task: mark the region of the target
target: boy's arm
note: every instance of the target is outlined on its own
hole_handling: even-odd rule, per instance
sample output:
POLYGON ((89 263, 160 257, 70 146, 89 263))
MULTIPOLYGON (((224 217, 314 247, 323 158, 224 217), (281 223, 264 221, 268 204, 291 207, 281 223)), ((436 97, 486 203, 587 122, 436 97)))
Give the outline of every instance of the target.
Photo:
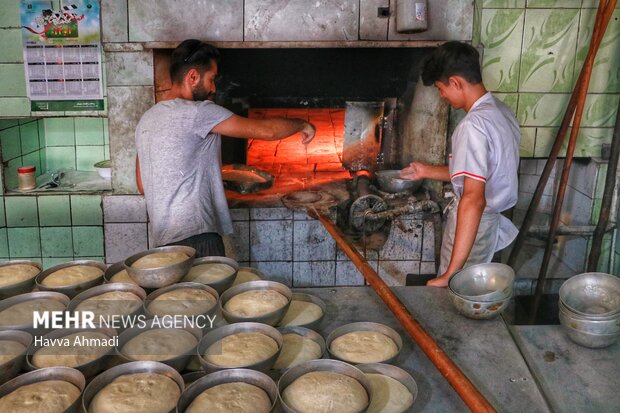
POLYGON ((400 177, 407 179, 415 180, 422 179, 430 179, 448 182, 450 181, 448 166, 438 166, 425 164, 418 162, 411 162, 408 166, 401 170, 400 177))
POLYGON ((446 272, 433 280, 429 281, 428 285, 435 286, 446 286, 450 276, 455 272, 461 269, 465 264, 473 247, 476 237, 482 214, 486 206, 485 189, 485 183, 465 176, 463 194, 458 205, 457 216, 457 223, 451 259, 446 272))

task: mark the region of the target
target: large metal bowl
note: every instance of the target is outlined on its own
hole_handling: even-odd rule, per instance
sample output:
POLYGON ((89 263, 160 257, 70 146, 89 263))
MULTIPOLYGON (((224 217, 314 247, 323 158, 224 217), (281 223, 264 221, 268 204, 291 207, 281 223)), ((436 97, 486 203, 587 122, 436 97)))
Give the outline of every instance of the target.
MULTIPOLYGON (((7 382, 0 386, 0 398, 5 396, 21 387, 43 381, 56 380, 67 382, 77 387, 83 393, 85 386, 85 379, 82 373, 75 369, 64 367, 52 367, 37 370, 20 375, 7 382)), ((67 409, 62 413, 78 413, 80 410, 80 397, 67 409)), ((32 408, 41 408, 45 406, 40 405, 31 405, 32 408)))
POLYGON ((12 297, 21 294, 31 292, 35 285, 35 281, 36 277, 41 273, 42 267, 39 263, 31 261, 25 260, 14 260, 12 261, 8 261, 1 264, 0 263, 0 267, 8 267, 14 265, 30 265, 34 267, 38 268, 39 272, 29 279, 13 284, 0 287, 0 300, 12 297))
POLYGON ((380 374, 391 378, 399 382, 406 387, 413 397, 413 402, 414 404, 417 397, 418 389, 417 384, 413 378, 409 373, 402 369, 393 365, 378 363, 370 363, 368 364, 360 364, 355 366, 360 370, 366 374, 380 374))
MULTIPOLYGON (((94 378, 88 385, 84 391, 82 399, 82 406, 83 412, 88 412, 91 403, 98 392, 119 377, 130 374, 151 373, 162 375, 172 379, 178 386, 182 394, 185 388, 182 376, 173 368, 163 363, 147 361, 139 361, 127 363, 113 367, 94 378)), ((173 413, 177 409, 173 408, 167 413, 173 413)))
POLYGON ((220 309, 224 318, 230 323, 247 322, 254 322, 267 324, 271 326, 275 326, 281 321, 288 309, 293 296, 292 290, 285 285, 277 282, 261 280, 244 283, 231 288, 226 291, 221 295, 220 302, 220 309), (252 290, 272 290, 278 292, 287 298, 287 304, 277 310, 255 317, 243 317, 233 314, 225 309, 225 304, 235 296, 252 290))
MULTIPOLYGON (((114 354, 115 349, 112 345, 107 352, 96 359, 87 363, 78 366, 70 367, 80 371, 87 379, 94 377, 94 376, 104 369, 105 365, 105 359, 114 354)), ((107 337, 112 338, 116 336, 116 330, 112 328, 104 328, 100 327, 95 329, 85 328, 71 328, 56 330, 49 333, 42 337, 43 340, 50 339, 59 339, 71 334, 83 332, 99 332, 105 334, 107 337)), ((32 360, 35 353, 44 346, 34 344, 34 343, 28 347, 28 353, 26 359, 29 370, 35 370, 41 368, 34 365, 32 360)))
MULTIPOLYGON (((94 297, 110 292, 116 291, 129 292, 139 297, 143 301, 146 297, 146 292, 140 287, 134 284, 120 283, 111 283, 94 287, 79 294, 71 300, 68 307, 68 311, 75 311, 79 304, 88 299, 94 297)), ((143 313, 143 302, 142 303, 132 314, 118 314, 120 315, 135 316, 143 313)), ((126 328, 122 325, 115 325, 115 327, 119 333, 126 328)), ((99 320, 95 320, 96 325, 99 320)))
MULTIPOLYGON (((158 361, 170 366, 179 372, 185 369, 190 360, 195 353, 198 344, 202 338, 202 329, 187 327, 182 329, 193 335, 197 339, 197 344, 187 352, 167 359, 159 360, 158 361)), ((117 348, 116 349, 118 355, 126 361, 137 361, 122 351, 123 347, 132 339, 145 332, 156 329, 161 329, 163 328, 157 325, 153 325, 152 320, 146 323, 150 324, 142 329, 137 327, 127 329, 119 335, 117 348)))
POLYGON ((13 378, 20 372, 26 361, 27 348, 30 346, 33 340, 33 336, 29 333, 23 331, 13 330, 15 331, 8 330, 6 331, 0 331, 0 341, 13 341, 22 344, 25 348, 21 353, 4 363, 0 364, 0 383, 4 383, 13 378))
MULTIPOLYGON (((313 341, 319 345, 321 349, 321 355, 317 359, 323 358, 325 356, 327 348, 325 340, 321 335, 313 330, 304 327, 294 326, 290 326, 286 327, 279 327, 277 330, 281 333, 283 337, 287 334, 295 334, 301 336, 305 338, 313 341)), ((281 372, 285 371, 295 366, 280 369, 281 372)))
MULTIPOLYGON (((216 256, 211 256, 207 257, 195 258, 190 268, 196 266, 206 264, 224 264, 230 266, 235 270, 233 274, 215 282, 203 283, 216 290, 219 295, 232 286, 236 278, 239 265, 235 260, 226 257, 216 256)), ((187 278, 189 274, 187 274, 183 279, 183 281, 200 283, 199 281, 191 280, 187 278)))
POLYGON ((142 287, 151 288, 159 288, 167 286, 180 281, 187 273, 192 265, 196 253, 195 249, 185 246, 168 246, 164 247, 160 247, 136 254, 128 258, 124 261, 124 265, 129 275, 136 283, 142 287), (156 253, 164 253, 167 252, 181 252, 188 256, 186 260, 167 266, 156 268, 142 269, 138 269, 131 267, 135 262, 142 257, 156 253))
POLYGON ((564 303, 569 310, 577 314, 588 317, 605 317, 620 313, 620 278, 609 274, 593 272, 591 273, 585 273, 574 276, 565 281, 560 288, 559 293, 560 300, 564 303))
POLYGON ((195 314, 200 315, 211 316, 217 313, 219 296, 216 290, 204 284, 192 282, 182 282, 158 289, 147 296, 144 302, 144 306, 146 314, 151 317, 156 315, 149 311, 149 307, 157 297, 168 292, 183 288, 199 289, 208 292, 215 300, 212 306, 205 312, 201 314, 195 314))
POLYGON ((589 333, 606 335, 607 334, 614 334, 620 332, 620 316, 610 319, 600 320, 586 319, 577 317, 572 313, 571 313, 561 306, 559 310, 559 318, 561 323, 577 330, 589 333))
POLYGON ((512 297, 508 297, 497 301, 479 301, 469 300, 456 294, 449 288, 449 293, 452 299, 453 304, 457 311, 468 318, 477 319, 490 319, 500 314, 508 305, 512 297))
MULTIPOLYGON (((60 302, 66 309, 70 301, 69 297, 60 293, 48 291, 39 291, 19 295, 0 301, 0 312, 1 312, 17 304, 30 301, 37 299, 51 299, 60 302)), ((53 328, 45 328, 39 325, 35 330, 34 323, 27 323, 29 324, 0 325, 0 331, 9 330, 18 330, 25 331, 33 335, 42 335, 50 332, 53 328)))
POLYGON ((597 334, 573 328, 568 324, 562 321, 562 317, 560 314, 561 325, 571 340, 576 343, 582 346, 595 349, 608 347, 620 340, 620 332, 612 334, 597 334))
MULTIPOLYGON (((286 413, 298 413, 285 403, 282 396, 285 389, 297 379, 308 373, 320 371, 325 371, 342 374, 351 377, 360 383, 366 391, 370 405, 372 398, 372 392, 369 381, 363 372, 357 368, 347 363, 341 361, 324 359, 322 360, 313 360, 294 367, 286 371, 282 376, 278 382, 278 392, 282 411, 286 413)), ((358 413, 362 413, 367 411, 368 406, 360 412, 358 413)))
POLYGON ((264 273, 257 269, 252 267, 240 267, 237 271, 237 275, 232 285, 233 287, 246 282, 262 280, 266 278, 264 273), (243 272, 250 273, 258 279, 254 279, 244 280, 241 275, 243 272))
POLYGON ((510 266, 499 263, 484 263, 467 267, 453 274, 450 278, 448 285, 449 289, 455 294, 468 300, 479 302, 488 302, 502 300, 512 295, 515 275, 514 271, 510 266))
POLYGON ((270 377, 265 374, 255 370, 245 369, 230 369, 212 373, 200 378, 190 385, 181 396, 177 405, 177 413, 183 413, 200 394, 208 389, 222 384, 242 382, 259 387, 267 393, 271 401, 271 407, 270 412, 273 412, 278 398, 278 389, 276 384, 270 377))
POLYGON ((375 172, 375 173, 380 189, 386 192, 395 193, 407 191, 415 192, 419 188, 423 181, 424 180, 413 180, 405 179, 400 177, 400 170, 383 170, 375 172))
POLYGON ((116 283, 121 282, 133 284, 138 285, 130 276, 128 281, 112 281, 112 278, 117 274, 125 269, 124 261, 120 261, 116 263, 109 266, 106 270, 104 274, 104 283, 116 283))
POLYGON ((79 260, 57 265, 49 268, 40 273, 35 279, 37 288, 41 291, 52 291, 64 294, 71 298, 88 289, 103 283, 103 276, 106 270, 106 265, 98 261, 88 260, 79 260), (52 274, 62 269, 79 265, 95 267, 100 269, 102 271, 101 275, 94 279, 81 283, 63 286, 53 287, 46 286, 42 284, 43 280, 52 274))
POLYGON ((331 345, 334 340, 339 337, 349 333, 361 331, 371 331, 380 333, 390 338, 394 342, 398 349, 398 352, 392 357, 386 360, 381 360, 382 363, 393 363, 398 357, 403 346, 403 342, 401 336, 392 328, 383 324, 371 322, 356 322, 352 323, 346 324, 333 330, 328 336, 326 340, 327 350, 331 358, 353 364, 361 364, 342 359, 333 353, 331 350, 331 345))
MULTIPOLYGON (((320 307, 322 311, 322 315, 317 319, 311 322, 303 324, 299 324, 295 326, 301 327, 305 327, 310 329, 314 329, 318 327, 322 321, 327 311, 327 306, 324 301, 314 295, 302 293, 293 293, 291 303, 294 301, 300 301, 309 302, 315 304, 320 307)), ((277 325, 281 327, 293 326, 289 324, 283 326, 282 322, 286 317, 286 313, 282 320, 277 325)), ((290 304, 289 309, 290 311, 290 304)))
POLYGON ((277 359, 282 348, 283 341, 281 333, 273 327, 265 324, 250 322, 243 322, 220 327, 210 332, 203 337, 198 347, 198 353, 201 364, 206 372, 211 372, 228 369, 243 368, 266 372, 270 370, 277 359), (278 348, 276 352, 264 360, 251 365, 225 366, 214 364, 208 361, 205 356, 206 351, 215 343, 227 336, 241 333, 261 333, 273 339, 277 344, 278 348))

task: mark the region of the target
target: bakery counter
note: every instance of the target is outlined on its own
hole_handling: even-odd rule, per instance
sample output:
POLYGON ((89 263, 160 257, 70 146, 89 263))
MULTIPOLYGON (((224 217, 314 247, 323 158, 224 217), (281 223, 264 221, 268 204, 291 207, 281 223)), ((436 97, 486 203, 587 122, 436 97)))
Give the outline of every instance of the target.
MULTIPOLYGON (((508 329, 501 318, 489 320, 471 320, 462 316, 453 308, 447 290, 428 287, 395 287, 394 291, 419 322, 494 406, 500 412, 550 412, 538 387, 508 329)), ((385 305, 370 287, 339 287, 335 288, 299 288, 294 291, 311 293, 324 300, 328 308, 326 316, 317 330, 325 337, 334 329, 349 322, 368 321, 383 323, 397 330, 401 335, 405 344, 395 364, 409 372, 417 382, 419 393, 411 412, 463 412, 469 409, 422 351, 405 332, 385 305)))

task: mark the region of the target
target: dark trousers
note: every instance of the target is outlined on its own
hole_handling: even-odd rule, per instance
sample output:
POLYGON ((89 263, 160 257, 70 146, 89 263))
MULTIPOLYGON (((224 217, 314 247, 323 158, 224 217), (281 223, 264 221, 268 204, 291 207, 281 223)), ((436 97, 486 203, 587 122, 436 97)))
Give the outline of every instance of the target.
POLYGON ((221 236, 217 233, 205 233, 201 234, 195 235, 185 239, 168 244, 166 245, 179 245, 193 247, 196 251, 196 257, 215 256, 225 256, 225 248, 221 236))

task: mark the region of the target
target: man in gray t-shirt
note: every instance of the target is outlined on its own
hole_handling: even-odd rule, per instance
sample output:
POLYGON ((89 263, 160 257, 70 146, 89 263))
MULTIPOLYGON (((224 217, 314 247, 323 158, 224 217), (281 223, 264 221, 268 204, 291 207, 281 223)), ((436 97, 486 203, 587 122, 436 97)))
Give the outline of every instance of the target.
POLYGON ((136 129, 136 145, 138 156, 136 171, 139 190, 145 195, 154 244, 158 246, 174 244, 195 247, 198 256, 225 255, 221 235, 233 233, 233 229, 221 177, 221 134, 232 137, 268 140, 280 140, 301 131, 304 145, 314 138, 315 127, 304 120, 277 118, 260 120, 241 117, 210 101, 215 92, 215 80, 218 70, 219 52, 212 46, 192 38, 181 43, 172 53, 170 71, 172 86, 164 101, 159 102, 143 115, 136 129))

